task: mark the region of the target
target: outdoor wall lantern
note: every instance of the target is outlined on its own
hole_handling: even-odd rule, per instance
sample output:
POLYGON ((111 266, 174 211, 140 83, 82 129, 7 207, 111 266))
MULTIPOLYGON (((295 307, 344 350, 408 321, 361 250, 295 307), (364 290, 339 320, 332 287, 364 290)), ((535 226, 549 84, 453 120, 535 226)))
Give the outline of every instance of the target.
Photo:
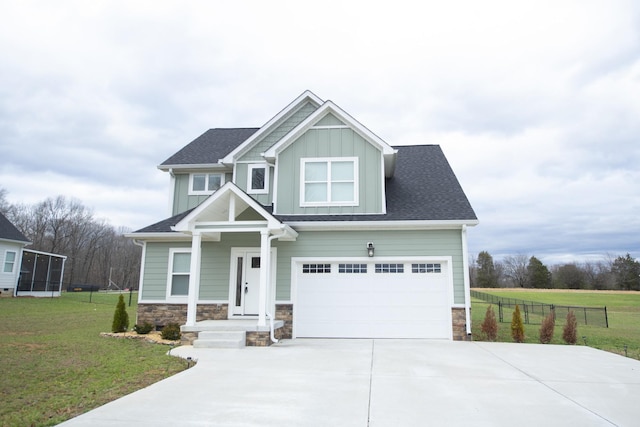
POLYGON ((367 252, 369 257, 373 257, 375 249, 372 242, 368 242, 366 248, 367 248, 367 252))

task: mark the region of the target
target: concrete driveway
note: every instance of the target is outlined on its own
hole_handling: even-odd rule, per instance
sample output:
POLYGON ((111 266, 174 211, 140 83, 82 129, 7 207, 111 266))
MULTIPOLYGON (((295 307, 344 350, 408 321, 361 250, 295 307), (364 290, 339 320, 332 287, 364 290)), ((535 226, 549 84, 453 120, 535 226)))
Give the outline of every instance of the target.
POLYGON ((587 347, 500 343, 436 341, 430 340, 299 340, 285 340, 269 348, 217 349, 195 349, 189 346, 172 349, 172 354, 198 359, 198 364, 193 368, 66 422, 64 426, 355 426, 568 426, 640 426, 640 362, 587 347))

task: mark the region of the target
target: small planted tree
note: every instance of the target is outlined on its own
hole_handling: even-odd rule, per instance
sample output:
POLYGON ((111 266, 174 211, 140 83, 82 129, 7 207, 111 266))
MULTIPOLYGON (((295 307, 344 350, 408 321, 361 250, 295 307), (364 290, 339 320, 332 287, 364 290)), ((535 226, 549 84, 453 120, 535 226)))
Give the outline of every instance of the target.
POLYGON ((524 331, 524 327, 521 313, 518 305, 516 305, 512 316, 511 329, 511 333, 512 337, 515 342, 520 343, 524 342, 525 336, 524 331))
POLYGON ((553 310, 543 319, 539 333, 539 339, 542 344, 547 344, 551 342, 553 338, 554 334, 555 324, 555 315, 553 310))
POLYGON ((129 320, 125 305, 124 298, 122 294, 120 294, 114 315, 112 326, 112 332, 116 333, 121 332, 127 331, 129 324, 129 320))
POLYGON ((576 344, 577 340, 577 320, 575 314, 572 310, 569 310, 568 314, 567 312, 566 322, 563 329, 563 340, 568 344, 576 344))
POLYGON ((481 330, 485 335, 486 339, 489 341, 496 341, 498 332, 498 325, 494 311, 492 305, 489 305, 487 308, 484 320, 481 325, 481 330))

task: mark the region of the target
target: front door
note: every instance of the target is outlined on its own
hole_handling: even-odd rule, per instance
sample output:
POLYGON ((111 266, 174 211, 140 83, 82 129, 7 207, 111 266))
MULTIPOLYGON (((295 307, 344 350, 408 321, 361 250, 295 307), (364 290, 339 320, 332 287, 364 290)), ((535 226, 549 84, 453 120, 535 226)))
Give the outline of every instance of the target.
POLYGON ((244 250, 232 252, 232 258, 235 262, 234 271, 234 277, 232 289, 232 299, 234 302, 231 313, 234 315, 257 315, 259 307, 260 262, 260 251, 244 250))

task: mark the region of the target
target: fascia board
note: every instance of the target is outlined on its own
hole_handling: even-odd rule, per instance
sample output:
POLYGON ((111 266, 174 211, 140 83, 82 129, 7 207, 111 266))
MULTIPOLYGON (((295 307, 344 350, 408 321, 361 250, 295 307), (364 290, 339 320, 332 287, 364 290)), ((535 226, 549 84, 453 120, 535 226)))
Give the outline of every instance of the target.
POLYGON ((0 238, 1 243, 2 242, 5 242, 13 244, 18 244, 24 247, 29 245, 33 243, 29 241, 16 240, 3 238, 0 238))
POLYGON ((150 232, 148 233, 128 233, 124 234, 124 237, 142 241, 190 241, 192 236, 179 232, 150 232))
POLYGON ((157 169, 167 172, 171 170, 171 169, 176 170, 180 170, 185 172, 190 170, 213 169, 229 169, 229 166, 219 163, 211 163, 207 164, 188 164, 166 165, 158 165, 157 169))
POLYGON ((316 221, 312 222, 304 221, 289 221, 285 223, 299 231, 315 231, 338 230, 369 230, 373 229, 380 230, 415 230, 438 229, 459 229, 463 226, 474 226, 478 224, 478 220, 473 220, 463 221, 455 220, 433 221, 426 220, 422 221, 316 221))
POLYGON ((236 157, 237 157, 246 151, 251 145, 255 141, 269 132, 278 124, 287 117, 294 111, 300 108, 307 100, 319 106, 324 102, 309 90, 307 90, 299 96, 265 124, 245 141, 219 161, 222 163, 229 164, 234 163, 236 157))

